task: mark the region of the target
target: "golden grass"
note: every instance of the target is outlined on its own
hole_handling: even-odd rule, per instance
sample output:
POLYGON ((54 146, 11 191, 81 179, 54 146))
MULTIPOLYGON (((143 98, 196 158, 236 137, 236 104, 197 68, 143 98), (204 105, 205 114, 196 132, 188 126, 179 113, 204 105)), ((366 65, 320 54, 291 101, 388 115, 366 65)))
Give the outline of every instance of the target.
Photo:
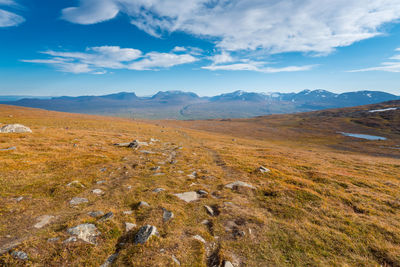
POLYGON ((121 246, 115 266, 174 266, 172 254, 185 266, 204 266, 225 260, 244 266, 400 266, 400 161, 395 151, 373 155, 368 152, 386 143, 362 142, 350 143, 347 139, 330 134, 324 128, 317 132, 311 124, 299 125, 300 119, 294 116, 277 116, 269 121, 262 119, 225 121, 161 122, 157 124, 121 119, 61 113, 5 106, 0 106, 0 123, 21 123, 32 128, 33 134, 0 134, 0 148, 17 147, 15 151, 0 152, 0 247, 16 239, 25 240, 15 249, 27 252, 30 258, 28 262, 17 261, 6 253, 0 257, 0 264, 8 266, 30 265, 35 266, 99 266, 121 246), (81 242, 66 244, 61 242, 69 237, 66 228, 87 222, 94 223, 102 233, 96 246, 81 242), (132 242, 135 232, 125 233, 124 222, 136 223, 139 227, 146 224, 156 225, 160 234, 143 245, 136 245, 132 242), (151 137, 161 140, 143 149, 156 152, 148 155, 131 149, 113 147, 113 143, 135 140, 149 141, 151 137), (185 203, 171 194, 199 190, 209 191, 208 196, 192 203, 185 203), (36 218, 44 214, 56 215, 58 219, 54 223, 40 230, 33 229, 36 218), (111 211, 115 214, 111 220, 102 222, 88 216, 87 212, 96 210, 111 211), (257 190, 233 190, 225 188, 225 184, 237 180, 253 184, 257 190), (86 197, 90 202, 75 208, 67 202, 74 196, 86 197), (169 222, 162 222, 162 208, 174 211, 175 217, 169 222), (221 213, 213 218, 205 212, 203 204, 216 207, 221 213), (70 181, 79 180, 86 188, 66 186, 70 181), (176 151, 176 165, 166 162, 172 151, 176 151), (161 166, 162 176, 154 176, 150 167, 161 166), (261 165, 271 169, 270 173, 262 174, 255 171, 261 165), (90 192, 94 187, 105 191, 104 196, 96 196, 90 192), (136 208, 139 201, 147 201, 151 206, 147 208, 136 208), (193 235, 200 235, 207 241, 207 245, 193 239, 193 235), (60 237, 60 242, 48 243, 47 238, 60 237), (193 179, 186 176, 196 170, 199 177, 193 179), (161 187, 167 190, 157 194, 151 190, 161 187), (345 152, 338 149, 339 145, 352 148, 345 152), (20 195, 25 197, 20 203, 13 200, 20 195), (130 216, 122 213, 128 210, 134 210, 130 216), (205 219, 210 221, 208 226, 201 223, 205 219), (105 184, 95 184, 100 180, 105 180, 105 184))

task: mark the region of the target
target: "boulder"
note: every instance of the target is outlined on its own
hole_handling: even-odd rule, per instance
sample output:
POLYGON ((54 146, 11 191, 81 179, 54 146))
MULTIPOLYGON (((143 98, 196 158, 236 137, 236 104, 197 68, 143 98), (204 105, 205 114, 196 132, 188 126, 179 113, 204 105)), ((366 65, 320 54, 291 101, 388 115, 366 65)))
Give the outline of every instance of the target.
POLYGON ((146 225, 142 227, 141 227, 136 235, 134 239, 135 244, 143 244, 149 240, 152 236, 158 234, 157 229, 155 226, 150 225, 146 225))
POLYGON ((0 128, 0 133, 32 133, 32 130, 29 128, 23 125, 19 124, 8 124, 10 125, 6 125, 0 128))
POLYGON ((225 185, 225 187, 232 189, 234 189, 240 187, 245 187, 253 189, 255 189, 255 187, 251 185, 241 181, 237 181, 233 182, 229 184, 225 185))
POLYGON ((96 237, 100 235, 101 233, 99 232, 94 224, 84 223, 86 224, 81 224, 75 227, 69 228, 67 231, 68 234, 73 235, 82 240, 91 244, 96 244, 96 237))

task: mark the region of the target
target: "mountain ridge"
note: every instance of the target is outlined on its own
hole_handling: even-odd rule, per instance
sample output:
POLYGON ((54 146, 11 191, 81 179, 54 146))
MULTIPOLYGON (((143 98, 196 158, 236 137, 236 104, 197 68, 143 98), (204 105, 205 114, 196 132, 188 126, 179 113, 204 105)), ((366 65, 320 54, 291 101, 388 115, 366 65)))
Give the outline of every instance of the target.
POLYGON ((25 98, 13 101, 0 101, 3 104, 77 113, 118 116, 123 117, 154 119, 201 119, 224 118, 242 118, 273 114, 281 114, 303 112, 334 108, 348 107, 371 104, 400 99, 400 96, 380 91, 360 91, 337 94, 323 89, 311 90, 307 89, 296 93, 281 93, 277 92, 265 93, 249 92, 240 90, 209 97, 199 96, 193 92, 173 91, 160 91, 150 97, 141 97, 132 92, 125 92, 96 96, 82 96, 72 97, 68 96, 54 97, 49 99, 31 98, 25 98))

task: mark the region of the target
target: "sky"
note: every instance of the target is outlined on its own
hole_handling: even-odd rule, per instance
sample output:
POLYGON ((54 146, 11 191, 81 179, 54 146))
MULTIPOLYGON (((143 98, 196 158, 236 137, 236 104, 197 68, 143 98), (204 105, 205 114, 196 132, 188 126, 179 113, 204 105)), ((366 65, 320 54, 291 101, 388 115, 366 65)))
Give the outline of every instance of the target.
POLYGON ((151 95, 158 91, 174 90, 191 91, 203 96, 242 90, 254 92, 296 92, 305 89, 325 89, 337 93, 361 90, 379 90, 400 95, 400 0, 184 0, 39 0, 0 0, 0 95, 70 96, 85 95, 99 95, 124 91, 134 92, 138 95, 151 95))

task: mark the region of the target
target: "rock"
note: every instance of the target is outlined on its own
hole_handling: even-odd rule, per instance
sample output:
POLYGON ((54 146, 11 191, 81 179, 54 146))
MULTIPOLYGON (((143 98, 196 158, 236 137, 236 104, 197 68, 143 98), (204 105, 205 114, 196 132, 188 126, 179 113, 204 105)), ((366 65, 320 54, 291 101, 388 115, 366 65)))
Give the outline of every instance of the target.
POLYGON ((185 172, 180 170, 178 171, 177 172, 177 173, 182 174, 185 172))
POLYGON ((240 187, 245 187, 253 189, 255 189, 255 187, 251 185, 241 181, 235 181, 235 182, 225 185, 225 187, 232 189, 234 189, 240 187))
POLYGON ((198 176, 197 172, 193 171, 195 172, 193 172, 190 174, 186 176, 192 179, 196 178, 198 176))
POLYGON ((51 215, 44 215, 37 218, 37 220, 38 221, 34 226, 34 228, 39 229, 40 229, 47 225, 51 223, 51 222, 55 217, 51 215))
POLYGON ((152 138, 151 137, 150 142, 159 142, 160 140, 152 138))
POLYGON ((92 192, 93 193, 97 195, 103 195, 104 193, 104 191, 100 189, 93 189, 92 192))
POLYGON ((199 199, 199 195, 195 192, 191 191, 193 192, 186 192, 177 194, 173 194, 176 196, 180 199, 186 201, 184 202, 188 202, 188 203, 199 199))
POLYGON ((16 147, 14 146, 12 147, 11 147, 4 149, 0 149, 0 151, 9 151, 16 150, 16 147))
POLYGON ((234 267, 233 264, 229 261, 224 261, 223 267, 234 267))
POLYGON ((149 205, 148 203, 144 201, 140 201, 138 205, 139 208, 144 207, 150 207, 150 203, 149 205))
POLYGON ((60 240, 60 238, 58 237, 54 237, 56 238, 51 238, 47 239, 47 242, 50 243, 54 243, 60 240))
POLYGON ((204 190, 198 190, 197 193, 202 196, 204 196, 208 195, 208 192, 204 190))
POLYGON ((99 232, 94 224, 90 224, 86 223, 68 229, 67 232, 68 234, 73 235, 80 239, 84 241, 92 244, 96 244, 96 237, 100 235, 101 233, 99 232))
POLYGON ((130 210, 128 211, 123 211, 123 214, 126 215, 130 215, 134 212, 130 210))
POLYGON ((12 257, 16 259, 23 260, 25 261, 29 259, 28 255, 25 252, 21 251, 13 251, 11 254, 12 257))
POLYGON ((194 236, 193 237, 193 238, 205 244, 206 244, 206 242, 203 237, 199 236, 201 235, 196 235, 194 236))
POLYGON ((171 257, 174 262, 178 265, 180 266, 181 265, 179 260, 173 255, 171 257))
POLYGON ((92 212, 88 212, 88 215, 94 218, 96 218, 100 217, 104 215, 104 212, 102 211, 90 211, 92 212))
POLYGON ((161 176, 166 174, 164 173, 157 173, 153 174, 153 176, 161 176))
POLYGON ((153 190, 154 193, 158 193, 166 190, 162 188, 157 188, 153 190))
POLYGON ((99 181, 98 181, 95 183, 99 185, 105 183, 107 181, 101 180, 99 181))
POLYGON ((150 145, 146 142, 141 142, 137 140, 135 140, 129 143, 118 143, 113 145, 115 146, 122 147, 137 148, 141 146, 146 146, 150 145))
POLYGON ((71 206, 72 205, 78 205, 83 203, 87 203, 89 201, 85 198, 75 197, 69 202, 71 206))
POLYGON ((155 152, 150 151, 146 150, 142 150, 138 152, 140 152, 146 154, 155 154, 155 152))
POLYGON ((109 212, 107 213, 100 218, 99 221, 105 221, 110 219, 114 217, 114 216, 113 212, 109 212))
POLYGON ((141 227, 136 235, 134 239, 135 244, 143 244, 149 240, 152 236, 158 234, 156 226, 146 225, 142 227, 141 227))
POLYGON ((262 173, 267 173, 271 171, 267 168, 263 166, 260 166, 258 169, 258 171, 262 173))
POLYGON ((159 166, 154 167, 150 168, 151 171, 158 171, 162 168, 159 166))
POLYGON ((209 215, 214 216, 214 211, 210 206, 204 205, 204 207, 209 215))
POLYGON ((68 187, 74 186, 84 188, 86 187, 81 183, 79 181, 75 180, 76 181, 73 181, 67 184, 68 187))
POLYGON ((163 208, 163 221, 166 222, 173 218, 174 216, 173 212, 167 210, 163 208))
POLYGON ((74 236, 72 237, 70 237, 63 242, 64 243, 66 244, 67 243, 77 242, 78 241, 76 237, 74 236))
POLYGON ((25 198, 21 196, 15 199, 18 203, 19 202, 23 200, 25 198))
POLYGON ((118 253, 114 253, 116 254, 113 254, 107 258, 107 260, 101 265, 99 266, 102 267, 106 267, 111 266, 112 263, 117 259, 118 255, 118 253))
POLYGON ((104 172, 108 169, 104 167, 104 168, 99 169, 101 170, 99 171, 104 172))
POLYGON ((10 125, 6 125, 0 128, 0 133, 32 133, 32 130, 29 128, 23 125, 19 124, 8 124, 10 125))
POLYGON ((132 223, 126 222, 125 223, 125 231, 128 232, 137 227, 137 225, 132 223))

